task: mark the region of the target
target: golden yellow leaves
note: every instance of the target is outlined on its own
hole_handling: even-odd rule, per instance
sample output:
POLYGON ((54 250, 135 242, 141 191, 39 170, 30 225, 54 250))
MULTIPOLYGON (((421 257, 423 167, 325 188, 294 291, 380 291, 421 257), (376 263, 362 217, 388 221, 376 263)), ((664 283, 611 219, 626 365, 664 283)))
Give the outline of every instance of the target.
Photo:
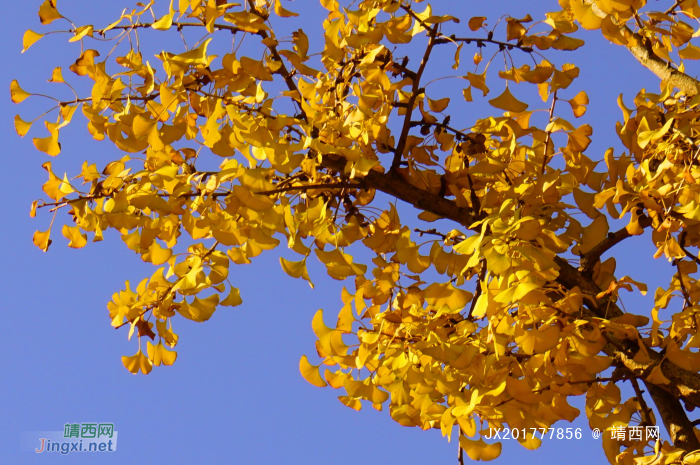
POLYGON ((63 17, 56 8, 56 0, 45 0, 40 7, 38 14, 41 22, 44 25, 50 24, 52 22, 63 17))
POLYGON ((47 195, 52 199, 57 201, 69 194, 75 192, 71 186, 67 179, 67 175, 64 175, 64 179, 62 180, 53 173, 50 162, 45 162, 42 166, 49 174, 49 180, 44 184, 42 188, 47 195))
POLYGON ((689 42, 686 46, 678 51, 680 58, 685 59, 696 60, 700 59, 700 48, 695 46, 689 42))
POLYGON ((329 252, 315 249, 315 252, 320 261, 326 266, 328 274, 335 279, 342 280, 353 275, 364 275, 367 269, 367 265, 357 264, 353 262, 353 257, 344 253, 339 249, 335 249, 329 252))
MULTIPOLYGON (((307 260, 312 249, 334 279, 352 279, 355 294, 344 291, 336 325, 326 327, 320 311, 312 320, 320 366, 303 357, 298 364, 302 376, 313 385, 346 389, 339 401, 358 410, 363 400, 384 409, 401 425, 440 429, 449 436, 456 422, 467 436, 478 435, 475 417, 493 425, 524 426, 575 418, 579 412, 567 404, 567 397, 598 388, 579 383, 608 368, 610 357, 600 355, 606 332, 640 342, 644 323, 631 315, 602 323, 581 310, 595 293, 564 286, 557 254, 584 253, 607 239, 608 226, 603 206, 616 218, 615 204, 632 213, 627 232, 638 235, 647 227, 642 210, 654 211, 655 242, 675 257, 684 255, 676 236, 681 220, 700 220, 700 208, 693 189, 698 169, 685 169, 682 186, 665 187, 665 177, 675 176, 673 141, 692 133, 691 118, 675 113, 663 120, 650 102, 670 108, 680 100, 669 92, 638 97, 619 134, 629 142, 630 155, 606 154, 607 172, 585 155, 593 128, 573 125, 554 114, 546 128, 512 85, 536 84, 543 100, 565 100, 576 118, 583 116, 590 99, 581 89, 569 90, 580 71, 573 65, 518 65, 516 55, 534 48, 575 49, 583 42, 565 35, 577 30, 569 11, 548 14, 544 32, 530 32, 524 19, 509 18, 502 52, 515 58, 504 70, 487 76, 481 61, 499 41, 489 38, 479 45, 463 96, 470 102, 475 88, 486 98, 497 77, 507 81, 505 92, 489 100, 492 106, 509 113, 463 124, 449 96, 408 90, 418 78, 412 61, 402 63, 391 43, 407 43, 433 25, 452 20, 427 8, 416 20, 401 9, 407 2, 362 2, 346 11, 334 0, 321 1, 330 13, 324 25, 320 72, 306 65, 314 39, 298 29, 287 42, 272 32, 276 16, 295 16, 279 1, 269 2, 258 12, 209 1, 180 3, 179 9, 216 36, 220 18, 245 32, 262 48, 224 56, 220 63, 208 54, 211 38, 183 54, 161 53, 166 78, 133 49, 116 59, 122 76, 108 74, 115 59, 98 62, 98 51, 86 51, 70 69, 95 81, 82 110, 94 139, 110 138, 121 151, 140 154, 110 163, 104 170, 86 161, 75 184, 51 174, 44 190, 54 206, 70 210, 75 222, 61 228, 71 247, 84 247, 90 234, 99 241, 105 229, 116 229, 129 249, 162 269, 148 280, 113 297, 108 307, 113 326, 130 325, 132 333, 152 338, 146 352, 122 359, 128 371, 148 373, 154 365, 171 365, 176 357, 171 317, 207 322, 219 306, 242 305, 240 291, 230 285, 229 263, 244 264, 285 242, 302 260, 279 258, 284 273, 310 282, 307 260), (419 219, 453 221, 470 234, 428 232, 425 244, 416 244, 395 209, 376 209, 375 192, 380 190, 424 208, 419 219), (677 194, 685 206, 665 224, 661 206, 677 194), (409 101, 415 106, 405 140, 390 128, 409 113, 409 101), (387 162, 400 141, 406 148, 391 170, 387 162), (347 246, 360 242, 371 251, 371 261, 347 246), (577 222, 581 210, 593 221, 585 228, 577 222), (428 270, 449 276, 437 284, 428 270), (559 153, 557 146, 566 133, 569 142, 559 153), (212 153, 226 160, 210 164, 212 153)), ((568 2, 581 24, 623 42, 616 18, 596 21, 585 1, 568 2)), ((635 283, 616 276, 609 260, 590 269, 605 298, 635 283)), ((500 445, 462 437, 459 442, 471 459, 490 460, 500 455, 500 445)), ((74 105, 47 127, 50 137, 36 140, 37 147, 51 155, 58 153, 58 130, 71 118, 74 105)), ((667 346, 679 365, 694 367, 694 351, 667 346)), ((449 40, 442 25, 435 45, 456 44, 455 68, 467 40, 449 40)), ((599 417, 601 422, 616 422, 630 412, 608 418, 619 403, 611 393, 601 393, 611 408, 599 417)), ((684 26, 675 26, 673 45, 692 53, 684 26)), ((141 34, 174 28, 172 10, 141 34)), ((43 251, 49 247, 51 231, 36 232, 33 240, 43 251)), ((14 102, 30 96, 15 82, 10 86, 14 102)), ((90 25, 75 29, 73 41, 95 33, 90 25)), ((486 17, 471 18, 470 30, 484 30, 486 17)), ((32 124, 16 117, 15 128, 22 136, 32 124)), ((29 31, 23 40, 25 50, 42 36, 29 31)), ((681 292, 679 280, 657 304, 681 292)), ((651 374, 654 381, 668 382, 659 368, 651 374)), ((58 67, 50 82, 65 82, 58 67)), ((678 324, 677 342, 689 331, 678 324)), ((523 446, 536 449, 537 442, 528 437, 523 446)), ((683 285, 695 284, 685 275, 683 285)))
POLYGON ((286 8, 282 7, 281 0, 275 0, 274 3, 274 8, 275 14, 276 14, 281 17, 294 17, 299 16, 298 14, 285 9, 286 8))
POLYGON ((427 302, 440 311, 444 305, 448 310, 444 313, 453 313, 460 310, 465 307, 472 297, 471 293, 454 287, 451 283, 447 283, 441 284, 437 283, 433 283, 424 290, 424 296, 427 302))
POLYGON ((50 235, 50 229, 44 232, 36 231, 33 236, 33 243, 43 251, 46 252, 51 244, 53 242, 49 239, 50 235))
POLYGON ((125 368, 133 374, 137 374, 140 370, 144 374, 148 374, 152 371, 153 363, 149 358, 144 355, 140 349, 136 354, 130 357, 122 356, 122 362, 125 368))
POLYGON ((57 156, 61 150, 61 145, 58 141, 59 123, 53 123, 45 122, 45 127, 49 130, 50 136, 43 138, 34 138, 33 143, 37 149, 51 156, 57 156))
POLYGON ((615 23, 611 15, 607 15, 602 19, 601 26, 601 31, 604 37, 610 41, 618 45, 627 46, 628 44, 628 39, 622 35, 619 25, 615 24, 615 23))
POLYGON ((429 98, 427 99, 430 109, 434 112, 438 112, 438 113, 443 111, 448 107, 450 100, 449 98, 445 98, 437 100, 433 100, 429 98))
POLYGON ((600 29, 603 20, 593 12, 593 5, 585 3, 583 0, 569 0, 569 4, 576 20, 586 29, 600 29))
POLYGON ((344 381, 343 385, 350 398, 361 399, 369 401, 376 405, 377 404, 381 404, 389 399, 389 394, 372 385, 370 380, 360 381, 354 381, 349 379, 344 381))
POLYGON ((76 42, 82 40, 86 36, 92 37, 94 30, 92 25, 86 25, 79 28, 75 30, 74 36, 68 42, 76 42))
POLYGON ((309 284, 313 290, 314 286, 309 277, 308 272, 306 266, 306 258, 300 261, 296 262, 289 261, 280 256, 280 262, 283 269, 289 276, 296 278, 302 278, 309 282, 309 284))
POLYGON ((674 339, 670 339, 666 346, 666 357, 672 362, 679 367, 692 372, 696 372, 700 371, 700 353, 694 352, 687 349, 680 349, 677 343, 674 339))
POLYGON ((20 103, 31 95, 23 90, 18 84, 17 80, 13 80, 10 87, 11 93, 11 98, 14 103, 20 103))
POLYGON ((161 340, 157 345, 153 345, 151 342, 147 342, 147 348, 148 358, 154 366, 159 366, 162 364, 168 366, 172 365, 175 361, 177 357, 177 352, 167 350, 163 345, 161 340))
POLYGON ((224 300, 219 303, 223 306, 228 306, 235 307, 241 305, 243 302, 240 296, 240 290, 236 288, 231 287, 228 296, 224 300))
POLYGON ((516 99, 511 93, 507 86, 503 93, 499 96, 488 101, 494 107, 505 110, 518 113, 527 110, 528 106, 527 104, 516 99))
POLYGON ((41 34, 28 30, 24 33, 23 40, 23 45, 22 54, 30 47, 45 35, 41 34))
POLYGON ((154 29, 163 31, 168 30, 172 26, 173 20, 173 15, 174 14, 170 13, 160 18, 158 21, 153 23, 151 27, 154 29))
POLYGON ((301 375, 311 384, 318 387, 326 387, 327 385, 326 381, 322 377, 319 372, 319 366, 312 366, 305 355, 301 357, 299 367, 301 375))
POLYGON ((490 461, 499 457, 502 449, 502 444, 498 442, 491 444, 487 444, 481 439, 476 441, 468 439, 465 435, 461 435, 459 439, 460 446, 464 449, 470 459, 477 461, 490 461))
POLYGON ((559 342, 561 333, 560 328, 556 325, 546 326, 544 325, 537 329, 526 330, 521 326, 515 326, 515 340, 525 353, 530 354, 541 354, 555 347, 559 342))
POLYGON ((168 62, 171 62, 180 66, 189 66, 208 65, 209 60, 207 56, 207 49, 212 39, 210 38, 204 41, 197 47, 179 55, 170 55, 166 58, 168 62))
POLYGON ((23 121, 19 115, 16 115, 14 119, 14 123, 16 131, 20 137, 24 137, 27 133, 31 127, 32 123, 33 122, 27 122, 23 121))
POLYGON ((471 31, 477 31, 482 27, 484 26, 487 19, 486 17, 472 17, 468 22, 468 27, 469 27, 471 31))
POLYGON ((486 76, 483 74, 478 75, 470 73, 467 73, 466 79, 470 82, 471 86, 477 89, 482 91, 484 97, 489 93, 489 89, 486 85, 485 80, 486 76))
POLYGON ((567 101, 570 105, 575 116, 578 118, 584 115, 586 111, 586 107, 589 103, 589 99, 585 91, 581 91, 573 98, 567 101))
POLYGON ((78 226, 69 227, 68 225, 64 225, 62 229, 62 234, 70 241, 68 246, 72 248, 81 248, 85 246, 87 242, 87 236, 81 233, 78 226))
POLYGON ((240 60, 242 68, 252 76, 257 79, 264 81, 272 81, 273 79, 272 75, 270 72, 261 61, 256 60, 246 57, 242 57, 240 60))

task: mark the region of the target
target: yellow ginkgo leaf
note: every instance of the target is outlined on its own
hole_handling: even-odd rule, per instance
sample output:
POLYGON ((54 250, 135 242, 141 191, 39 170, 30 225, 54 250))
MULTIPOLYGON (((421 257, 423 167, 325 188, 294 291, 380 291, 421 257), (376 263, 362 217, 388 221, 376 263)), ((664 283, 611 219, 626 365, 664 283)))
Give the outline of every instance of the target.
POLYGON ((692 60, 696 60, 700 59, 700 48, 695 46, 689 42, 686 46, 678 51, 680 58, 685 59, 692 60))
POLYGON ((281 4, 281 0, 275 0, 274 9, 275 12, 278 16, 283 17, 294 17, 299 16, 298 14, 290 11, 283 8, 281 4))
POLYGON ((311 288, 315 288, 309 277, 306 265, 306 259, 296 262, 289 261, 280 256, 280 262, 283 269, 289 276, 296 278, 302 278, 309 282, 311 288))
POLYGON ((34 32, 31 30, 27 30, 23 37, 23 45, 22 54, 35 43, 45 35, 34 32))
POLYGON ((357 399, 352 398, 348 396, 339 396, 338 399, 345 405, 357 411, 360 411, 362 406, 360 401, 357 399))
MULTIPOLYGON (((478 75, 470 73, 467 73, 466 79, 470 82, 471 86, 482 91, 484 97, 489 93, 489 89, 485 83, 485 74, 480 74, 478 75)), ((471 97, 471 92, 470 95, 471 97)))
POLYGON ((462 309, 471 300, 472 296, 470 292, 455 288, 451 283, 433 283, 425 289, 424 294, 425 300, 430 304, 439 309, 439 308, 446 304, 448 308, 453 311, 462 309))
POLYGON ((679 367, 692 372, 696 372, 700 371, 700 353, 691 351, 687 349, 681 349, 674 339, 670 339, 666 347, 666 357, 672 362, 679 367))
POLYGON ((240 60, 242 68, 253 77, 260 80, 267 81, 271 81, 273 80, 272 76, 270 72, 265 66, 262 61, 255 60, 247 57, 242 57, 240 60))
POLYGON ((61 149, 61 145, 58 141, 58 134, 57 124, 45 122, 46 127, 50 132, 50 136, 43 138, 34 138, 33 141, 34 144, 37 149, 51 156, 56 156, 60 153, 61 149))
POLYGON ((470 87, 463 89, 463 96, 466 102, 471 102, 473 101, 473 99, 471 91, 471 85, 470 87))
POLYGON ((65 81, 62 75, 62 71, 61 67, 58 67, 53 70, 51 79, 47 81, 49 82, 56 83, 65 83, 65 81))
POLYGON ((569 4, 576 20, 586 29, 592 30, 601 28, 602 18, 598 17, 593 11, 592 5, 584 3, 583 0, 570 0, 569 4))
POLYGON ((56 6, 56 0, 45 0, 41 6, 38 13, 42 24, 45 25, 49 24, 55 20, 63 18, 63 16, 57 11, 56 6))
POLYGON ((319 309, 316 313, 312 321, 312 328, 317 337, 320 339, 334 330, 326 326, 323 320, 323 310, 319 309))
POLYGON ((436 112, 440 112, 444 111, 447 107, 450 101, 450 98, 445 98, 437 100, 433 100, 429 98, 428 99, 427 98, 428 102, 431 111, 436 112))
POLYGON ((175 361, 177 357, 177 352, 167 350, 160 341, 157 345, 153 345, 150 341, 147 341, 147 348, 148 358, 154 366, 159 366, 162 364, 167 366, 171 366, 175 361))
POLYGON ((154 29, 163 31, 168 30, 172 26, 173 20, 173 14, 171 13, 164 16, 157 21, 153 23, 151 27, 154 29))
POLYGON ((143 374, 147 374, 151 372, 152 368, 152 364, 150 360, 139 350, 136 354, 130 357, 122 356, 122 362, 125 367, 133 374, 137 374, 140 370, 143 374))
POLYGON ((44 232, 36 231, 33 236, 33 243, 43 251, 46 252, 51 244, 52 242, 49 237, 50 237, 50 229, 44 232))
POLYGON ((517 100, 510 92, 507 86, 503 93, 499 96, 488 101, 494 107, 508 111, 515 112, 520 112, 525 111, 529 106, 525 103, 517 100))
POLYGON ((62 229, 62 233, 66 238, 70 240, 68 246, 72 248, 81 248, 85 246, 87 242, 87 236, 81 233, 79 227, 75 226, 69 227, 68 225, 64 225, 62 229))
POLYGON ((17 80, 13 80, 11 83, 11 98, 14 103, 20 103, 24 100, 31 95, 22 89, 19 85, 17 80))
POLYGON ((339 5, 337 1, 338 0, 320 0, 321 5, 326 9, 330 11, 338 11, 339 9, 339 5))
POLYGON ((208 46, 212 39, 210 38, 202 43, 199 47, 178 55, 172 56, 169 59, 181 65, 190 65, 194 66, 201 65, 206 65, 208 60, 206 54, 208 46))
POLYGON ((230 306, 234 307, 242 304, 242 300, 240 296, 240 290, 236 288, 231 287, 230 291, 227 297, 222 301, 221 301, 220 305, 225 306, 230 306))
POLYGON ((87 25, 85 26, 79 27, 79 28, 75 30, 74 37, 73 37, 68 41, 71 42, 75 42, 79 41, 85 37, 85 36, 89 36, 92 37, 93 31, 94 29, 92 25, 87 25))
POLYGON ((159 245, 157 241, 153 241, 147 252, 142 255, 142 259, 147 262, 151 262, 155 265, 160 265, 165 263, 169 260, 172 255, 172 249, 168 248, 163 248, 159 245))
POLYGON ((476 31, 482 27, 487 18, 485 17, 477 16, 479 17, 473 17, 469 19, 468 26, 471 31, 476 31))
POLYGON ((477 461, 490 461, 495 459, 501 455, 502 444, 499 442, 491 444, 486 444, 481 438, 478 440, 471 440, 461 434, 459 440, 460 445, 471 459, 477 461))
POLYGON ((613 22, 612 15, 607 15, 602 19, 601 26, 601 31, 604 37, 610 41, 618 45, 626 46, 628 42, 626 38, 621 34, 620 27, 613 22))
POLYGON ((515 339, 525 353, 530 354, 541 354, 553 348, 559 343, 561 331, 558 326, 554 325, 537 329, 525 330, 520 326, 515 326, 515 339))
POLYGON ((16 131, 17 132, 19 136, 23 137, 26 135, 30 128, 32 124, 31 122, 27 122, 23 121, 19 115, 16 115, 14 119, 14 123, 16 131))
POLYGON ((363 382, 350 379, 346 379, 343 384, 350 397, 368 400, 375 404, 381 404, 390 398, 388 393, 379 389, 368 380, 363 382))
POLYGON ((301 357, 299 366, 300 372, 303 377, 307 381, 311 384, 318 387, 325 387, 328 385, 322 377, 319 371, 319 366, 312 366, 305 355, 301 357))

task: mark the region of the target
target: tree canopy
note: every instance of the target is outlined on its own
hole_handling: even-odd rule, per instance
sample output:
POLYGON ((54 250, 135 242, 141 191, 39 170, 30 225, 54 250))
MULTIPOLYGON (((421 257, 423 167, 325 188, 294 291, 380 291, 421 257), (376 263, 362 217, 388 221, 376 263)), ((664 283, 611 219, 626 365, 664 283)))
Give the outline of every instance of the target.
POLYGON ((42 120, 46 136, 33 138, 34 147, 53 158, 61 153, 59 134, 80 109, 92 138, 115 144, 119 157, 102 166, 88 158, 77 175, 57 174, 47 160, 43 199, 32 203, 31 215, 49 211, 32 241, 46 252, 59 230, 73 249, 120 234, 124 245, 158 268, 152 275, 115 293, 107 305, 111 324, 138 340, 137 354, 121 358, 129 372, 149 374, 154 366, 172 365, 177 357, 173 318, 207 322, 221 306, 242 306, 246 290, 237 290, 232 265, 248 265, 264 252, 289 248, 299 259, 278 258, 285 273, 312 283, 306 260, 319 260, 333 279, 348 280, 336 312, 318 312, 311 323, 316 338, 314 355, 300 357, 300 374, 312 385, 340 389, 340 402, 359 411, 364 404, 387 412, 399 425, 440 430, 473 460, 492 460, 500 455, 501 443, 483 440, 491 428, 526 429, 518 440, 527 450, 540 447, 540 431, 582 414, 567 399, 584 395, 589 426, 604 431, 602 445, 611 464, 700 463, 700 435, 688 413, 700 406, 700 284, 697 279, 700 239, 700 82, 685 73, 685 62, 700 59, 698 0, 558 0, 544 18, 458 18, 418 0, 319 1, 327 11, 322 37, 313 35, 298 2, 197 0, 138 3, 108 25, 77 25, 61 14, 56 0, 44 0, 38 16, 49 32, 25 32, 24 51, 48 34, 63 33, 82 46, 75 63, 54 69, 49 86, 64 85, 72 97, 58 97, 10 84, 15 104, 31 96, 53 99, 53 106, 32 121, 14 118, 20 137, 42 120), (584 89, 577 88, 578 66, 555 64, 554 56, 585 54, 584 37, 601 33, 611 46, 624 47, 660 81, 659 93, 634 88, 616 101, 622 116, 616 127, 624 152, 589 153, 593 127, 576 123, 590 101, 584 89), (675 275, 656 289, 653 308, 622 310, 619 290, 647 293, 647 285, 616 273, 616 261, 631 260, 613 249, 625 241, 650 241, 675 275), (611 427, 662 425, 671 439, 615 439, 611 427), (462 92, 445 98, 438 83, 449 78, 462 81, 462 92), (480 117, 468 110, 480 100, 489 102, 491 113, 480 117), (628 382, 636 395, 625 400, 619 386, 628 382), (153 57, 143 52, 162 43, 168 48, 153 57), (434 58, 444 48, 455 57, 448 62, 434 58))

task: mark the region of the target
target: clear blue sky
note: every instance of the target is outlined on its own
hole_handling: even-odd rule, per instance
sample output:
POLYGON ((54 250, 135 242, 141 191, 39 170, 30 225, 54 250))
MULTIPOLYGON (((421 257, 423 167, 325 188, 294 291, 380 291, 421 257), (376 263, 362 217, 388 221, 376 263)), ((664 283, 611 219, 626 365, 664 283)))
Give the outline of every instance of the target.
MULTIPOLYGON (((46 108, 45 102, 33 99, 16 106, 9 99, 9 82, 17 78, 26 90, 45 90, 53 67, 70 65, 78 55, 79 44, 67 45, 68 36, 48 36, 21 55, 23 31, 43 31, 36 14, 41 0, 2 2, 1 82, 5 93, 1 100, 2 174, 0 178, 0 264, 0 306, 4 324, 0 346, 0 464, 46 463, 121 464, 136 460, 159 464, 349 464, 353 463, 456 464, 457 444, 443 439, 438 429, 426 432, 400 426, 387 415, 366 407, 358 414, 337 401, 338 391, 313 387, 302 379, 297 368, 300 356, 315 353, 310 321, 318 307, 335 316, 340 306, 340 284, 318 267, 311 268, 316 290, 283 274, 275 252, 259 257, 251 266, 232 268, 232 276, 242 291, 244 304, 234 309, 222 308, 205 324, 175 320, 181 339, 175 366, 156 368, 149 376, 133 376, 124 369, 119 357, 135 353, 135 343, 126 341, 126 328, 118 332, 110 327, 105 304, 127 279, 138 282, 153 272, 114 235, 80 250, 69 249, 57 229, 50 252, 44 253, 32 245, 32 232, 49 224, 45 213, 32 220, 28 214, 31 201, 41 198, 45 172, 41 166, 49 157, 33 148, 30 138, 44 133, 38 127, 23 140, 16 135, 11 119, 18 113, 29 120, 46 108), (59 456, 19 451, 21 431, 61 431, 65 422, 112 421, 119 432, 118 452, 114 453, 59 456)), ((567 98, 585 88, 591 100, 588 113, 577 122, 594 126, 593 143, 586 153, 599 160, 607 146, 623 149, 614 132, 614 123, 622 116, 614 100, 624 91, 628 103, 642 86, 658 92, 658 81, 623 49, 606 43, 597 32, 578 34, 589 44, 577 52, 544 54, 557 63, 573 62, 581 68, 581 76, 567 98)), ((552 463, 562 461, 572 465, 606 462, 599 441, 593 441, 584 412, 571 426, 583 428, 583 440, 545 442, 541 449, 532 453, 514 442, 505 441, 503 454, 495 463, 552 463)), ((505 12, 520 18, 529 12, 537 21, 558 8, 557 0, 521 1, 433 1, 434 12, 454 14, 464 20, 454 31, 467 34, 466 19, 484 14, 494 21, 505 12)), ((71 126, 60 134, 64 152, 54 161, 55 171, 76 174, 87 158, 101 165, 121 155, 110 142, 95 143, 87 132, 84 118, 78 113, 71 126)), ((652 290, 667 283, 672 270, 664 260, 653 261, 647 235, 620 246, 619 274, 647 282, 652 290)), ((120 0, 58 0, 59 10, 78 24, 108 25, 131 2, 120 0)), ((307 29, 313 51, 319 51, 319 31, 323 13, 316 0, 299 0, 287 3, 289 9, 308 14, 284 27, 307 29)), ((476 101, 461 120, 454 114, 452 124, 463 128, 490 109, 476 101)), ((626 297, 625 305, 648 315, 649 299, 626 297)), ((459 73, 466 74, 475 50, 465 46, 459 73)), ((443 87, 459 99, 464 81, 452 80, 443 87)), ((435 60, 451 60, 452 50, 435 60)))

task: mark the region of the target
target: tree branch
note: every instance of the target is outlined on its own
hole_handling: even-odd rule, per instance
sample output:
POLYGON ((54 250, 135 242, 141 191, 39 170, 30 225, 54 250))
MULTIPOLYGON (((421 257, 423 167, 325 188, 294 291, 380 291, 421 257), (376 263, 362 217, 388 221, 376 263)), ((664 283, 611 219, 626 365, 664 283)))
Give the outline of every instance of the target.
POLYGON ((631 236, 625 227, 615 232, 609 234, 605 239, 595 246, 581 257, 579 271, 585 273, 590 272, 600 259, 601 256, 611 248, 631 236))
MULTIPOLYGON (((621 33, 625 36, 634 37, 635 45, 628 45, 627 48, 640 64, 648 69, 662 80, 691 96, 700 93, 700 82, 686 74, 681 72, 672 66, 672 64, 664 60, 655 54, 648 48, 645 45, 647 39, 638 34, 633 32, 629 27, 623 24, 620 28, 621 33)), ((604 18, 608 15, 604 12, 595 4, 595 0, 584 0, 584 3, 591 6, 593 13, 600 18, 604 18)))
MULTIPOLYGON (((103 36, 110 30, 129 30, 143 28, 152 28, 154 23, 143 23, 139 24, 114 26, 108 29, 106 28, 93 31, 103 36)), ((237 27, 223 24, 215 24, 213 28, 221 30, 228 30, 234 33, 241 32, 246 32, 237 27)), ((178 28, 187 27, 205 27, 206 25, 202 23, 191 23, 173 22, 172 25, 178 28)), ((254 35, 261 35, 260 32, 247 32, 254 35)), ((67 32, 75 33, 75 30, 70 30, 67 32)))
MULTIPOLYGON (((413 81, 412 92, 407 103, 406 111, 402 129, 394 155, 392 163, 392 171, 399 167, 403 153, 407 143, 407 137, 411 127, 411 117, 417 97, 424 92, 424 89, 420 89, 420 80, 425 69, 431 53, 434 46, 439 24, 435 24, 430 31, 429 42, 419 68, 413 81)), ((415 19, 415 15, 409 8, 404 8, 412 15, 415 19)))
MULTIPOLYGON (((422 210, 430 212, 442 217, 450 219, 467 228, 480 219, 482 215, 476 213, 470 208, 459 207, 456 202, 447 199, 443 197, 421 189, 411 184, 406 180, 401 172, 406 170, 396 169, 384 174, 372 169, 363 179, 366 188, 373 188, 406 202, 422 210)), ((342 156, 334 154, 323 154, 322 165, 336 171, 343 172, 346 164, 345 160, 342 156)))
POLYGON ((663 422, 675 446, 688 452, 700 449, 700 444, 694 432, 694 428, 679 400, 659 386, 643 381, 659 412, 663 422))
MULTIPOLYGON (((277 50, 276 46, 272 45, 268 45, 269 48, 275 60, 280 63, 280 68, 278 72, 281 74, 289 90, 293 92, 299 92, 296 83, 295 83, 291 74, 287 69, 285 64, 277 50)), ((261 14, 256 8, 255 4, 255 0, 248 0, 248 3, 251 9, 252 13, 265 20, 267 19, 265 15, 261 14)), ((263 40, 269 37, 268 33, 264 30, 260 30, 258 33, 263 39, 263 40)), ((302 110, 303 119, 308 123, 308 117, 302 110)))
MULTIPOLYGON (((640 362, 634 360, 640 348, 635 341, 620 341, 615 344, 609 343, 603 348, 603 352, 612 357, 621 365, 637 376, 643 379, 648 391, 661 414, 665 425, 675 445, 682 448, 693 447, 688 451, 700 449, 700 445, 694 435, 687 434, 692 428, 679 399, 696 406, 700 405, 700 374, 680 368, 651 348, 645 347, 650 360, 640 362), (665 378, 670 379, 670 383, 655 385, 645 379, 658 364, 665 378)), ((601 290, 590 278, 586 277, 564 259, 558 256, 553 260, 560 268, 558 282, 568 289, 578 286, 584 294, 595 296, 601 290)), ((597 300, 597 307, 588 307, 596 317, 608 319, 624 315, 622 311, 611 299, 610 295, 597 300)))
POLYGON ((635 392, 638 401, 640 405, 641 411, 642 420, 644 425, 651 426, 655 423, 652 421, 651 412, 643 396, 643 392, 640 388, 638 383, 637 378, 633 377, 634 378, 629 378, 635 392))
MULTIPOLYGON (((544 143, 543 158, 541 173, 544 174, 547 163, 547 153, 548 147, 551 139, 552 129, 547 130, 545 141, 544 143)), ((553 94, 553 99, 549 111, 549 118, 548 123, 551 123, 553 120, 554 109, 557 101, 558 100, 557 95, 558 89, 553 94)))
POLYGON ((486 38, 458 38, 453 36, 447 37, 439 33, 436 45, 447 43, 460 42, 464 42, 468 44, 472 42, 482 45, 486 43, 497 45, 503 49, 509 49, 507 50, 517 49, 527 53, 533 53, 533 47, 524 46, 507 42, 504 42, 486 38))

